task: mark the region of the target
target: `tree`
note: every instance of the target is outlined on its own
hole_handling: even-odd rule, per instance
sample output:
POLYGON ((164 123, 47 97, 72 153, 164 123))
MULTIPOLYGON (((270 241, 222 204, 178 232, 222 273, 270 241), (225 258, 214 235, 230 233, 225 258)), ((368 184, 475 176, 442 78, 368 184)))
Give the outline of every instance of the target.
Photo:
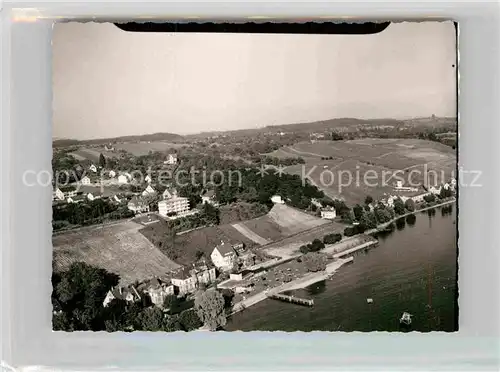
POLYGON ((106 166, 106 159, 102 153, 100 153, 99 158, 99 165, 101 168, 105 168, 106 166))
POLYGON ((372 203, 373 201, 373 197, 369 195, 367 196, 366 196, 365 200, 365 204, 367 205, 372 203))
POLYGON ((356 204, 353 208, 353 212, 356 220, 360 220, 363 214, 363 207, 358 204, 356 204))
POLYGON ((303 261, 308 271, 312 272, 316 272, 326 270, 326 256, 320 253, 313 253, 312 252, 305 255, 304 256, 302 261, 303 261))
POLYGON ((402 200, 399 197, 394 200, 394 204, 393 205, 394 211, 397 215, 401 215, 405 213, 405 206, 402 200))
POLYGON ((415 211, 415 202, 411 199, 407 199, 405 202, 405 209, 411 212, 415 211))
POLYGON ((224 326, 227 322, 225 310, 225 301, 223 295, 216 290, 209 290, 197 295, 195 299, 195 309, 201 321, 212 330, 215 330, 221 326, 224 326))
POLYGON ((338 233, 334 233, 332 234, 328 234, 324 236, 323 241, 324 244, 334 244, 341 240, 342 239, 342 235, 338 233))
POLYGON ((377 207, 374 211, 374 213, 378 223, 381 224, 381 223, 385 223, 391 220, 391 213, 385 207, 383 208, 377 207))
POLYGON ((320 240, 318 239, 314 239, 313 242, 308 245, 308 248, 310 252, 316 252, 324 248, 325 247, 324 243, 320 240))
POLYGON ((163 312, 160 308, 156 307, 152 307, 148 308, 145 308, 140 315, 140 319, 141 329, 145 331, 159 331, 163 329, 164 316, 163 312))
POLYGON ((300 252, 304 254, 308 253, 309 251, 309 249, 307 245, 302 245, 299 249, 300 252))
POLYGON ((360 224, 362 224, 368 229, 372 229, 377 227, 377 220, 374 213, 370 211, 365 211, 362 217, 361 216, 360 224))
POLYGON ((430 202, 434 202, 435 200, 435 195, 433 194, 428 194, 430 195, 425 195, 423 198, 425 202, 429 203, 430 202))
POLYGON ((165 297, 163 304, 163 307, 166 309, 170 309, 170 313, 175 312, 176 309, 180 302, 176 295, 174 295, 172 294, 165 297))
POLYGON ((163 320, 163 323, 162 330, 166 332, 171 332, 182 331, 184 330, 180 322, 180 319, 178 315, 173 315, 169 316, 165 316, 163 320))
POLYGON ((59 322, 57 326, 68 326, 69 329, 80 330, 89 330, 98 331, 104 329, 104 325, 100 316, 104 299, 107 293, 110 289, 118 284, 119 276, 115 274, 110 273, 105 270, 88 265, 82 262, 74 262, 67 271, 62 272, 58 278, 53 278, 57 281, 53 286, 54 289, 53 298, 60 306, 62 311, 67 314, 67 321, 59 322))
POLYGON ((200 328, 203 324, 196 312, 196 311, 192 309, 190 309, 183 311, 179 316, 179 320, 180 324, 185 331, 190 331, 195 330, 200 328))
POLYGON ((352 210, 348 209, 341 215, 342 222, 346 223, 347 224, 351 224, 354 222, 355 218, 354 212, 352 210))

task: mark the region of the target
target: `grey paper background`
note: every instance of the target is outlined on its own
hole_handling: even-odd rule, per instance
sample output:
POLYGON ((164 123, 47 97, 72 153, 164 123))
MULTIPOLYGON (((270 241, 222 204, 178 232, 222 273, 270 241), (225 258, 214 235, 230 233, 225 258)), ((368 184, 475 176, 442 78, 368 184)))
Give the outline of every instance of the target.
POLYGON ((264 14, 293 18, 344 15, 371 16, 379 19, 396 18, 422 18, 425 14, 460 21, 460 91, 459 166, 467 170, 482 170, 481 187, 461 188, 459 198, 459 322, 460 331, 454 334, 436 333, 421 334, 373 333, 271 333, 259 332, 154 334, 150 333, 116 334, 78 332, 65 334, 51 331, 51 187, 24 186, 22 176, 26 170, 51 171, 51 39, 52 19, 12 23, 11 3, 4 4, 2 12, 2 96, 1 171, 2 311, 1 316, 2 360, 17 368, 30 365, 45 366, 47 370, 93 370, 114 368, 118 370, 345 370, 499 370, 499 346, 499 242, 498 213, 500 202, 498 194, 500 149, 499 104, 499 51, 500 41, 499 6, 495 3, 417 3, 401 2, 382 5, 375 3, 256 3, 140 3, 123 5, 112 2, 97 4, 51 5, 33 2, 24 6, 44 10, 38 14, 51 18, 56 15, 97 15, 130 18, 139 14, 162 14, 170 19, 194 15, 230 19, 264 14))

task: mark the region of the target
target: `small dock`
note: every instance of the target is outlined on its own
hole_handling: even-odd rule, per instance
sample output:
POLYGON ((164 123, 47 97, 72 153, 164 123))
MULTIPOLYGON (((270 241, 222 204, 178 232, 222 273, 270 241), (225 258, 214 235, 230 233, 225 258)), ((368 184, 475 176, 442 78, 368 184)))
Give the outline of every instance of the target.
POLYGON ((286 302, 292 303, 305 306, 313 306, 315 302, 311 299, 304 299, 292 296, 280 294, 271 294, 267 296, 269 297, 269 298, 281 301, 286 302))

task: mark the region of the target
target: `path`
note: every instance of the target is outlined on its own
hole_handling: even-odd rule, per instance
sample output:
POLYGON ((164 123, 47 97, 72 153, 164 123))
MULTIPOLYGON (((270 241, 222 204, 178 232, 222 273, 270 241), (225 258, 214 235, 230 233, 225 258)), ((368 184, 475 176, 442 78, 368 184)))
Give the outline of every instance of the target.
POLYGON ((241 223, 238 223, 230 225, 243 235, 249 239, 260 245, 265 245, 270 243, 270 241, 260 236, 254 232, 249 229, 241 223))

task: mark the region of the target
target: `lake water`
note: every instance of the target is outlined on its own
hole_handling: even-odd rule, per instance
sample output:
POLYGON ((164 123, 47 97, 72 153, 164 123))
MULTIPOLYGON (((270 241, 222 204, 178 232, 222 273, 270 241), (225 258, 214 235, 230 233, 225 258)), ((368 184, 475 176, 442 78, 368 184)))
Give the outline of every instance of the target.
POLYGON ((348 264, 337 271, 331 279, 316 284, 306 289, 294 292, 297 296, 314 299, 314 307, 306 307, 267 299, 231 317, 225 329, 229 331, 238 330, 248 331, 256 330, 309 331, 319 330, 334 331, 452 331, 458 330, 457 277, 457 253, 456 208, 452 205, 431 211, 421 212, 398 223, 396 229, 391 233, 379 236, 379 245, 366 252, 360 252, 356 255, 352 264, 348 264), (401 328, 399 319, 404 311, 412 313, 412 324, 409 329, 401 328), (373 303, 367 303, 367 298, 373 298, 373 303))

